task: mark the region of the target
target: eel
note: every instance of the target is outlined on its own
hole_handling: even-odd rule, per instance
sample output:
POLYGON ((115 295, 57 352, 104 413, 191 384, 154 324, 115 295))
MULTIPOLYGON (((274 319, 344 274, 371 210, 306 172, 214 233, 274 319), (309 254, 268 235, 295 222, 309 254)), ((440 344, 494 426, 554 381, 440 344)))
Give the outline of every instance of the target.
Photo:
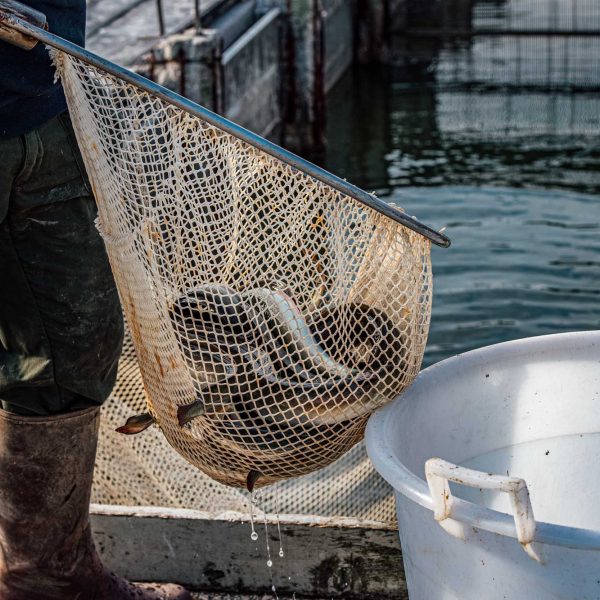
MULTIPOLYGON (((269 439, 278 448, 282 437, 274 434, 284 428, 330 426, 366 415, 389 399, 390 391, 396 393, 399 381, 406 368, 406 337, 382 311, 365 305, 348 304, 325 308, 307 322, 291 298, 285 293, 264 288, 237 293, 226 286, 207 286, 189 293, 172 312, 188 322, 193 321, 193 332, 204 336, 204 343, 219 356, 231 356, 231 369, 224 369, 212 380, 205 374, 201 377, 205 383, 194 401, 178 408, 178 419, 181 427, 202 415, 210 416, 228 436, 241 439, 244 447, 251 447, 254 433, 261 448, 269 447, 269 439), (341 362, 334 360, 331 354, 340 355, 339 344, 344 335, 357 341, 343 350, 341 362), (258 366, 258 355, 269 355, 263 361, 267 366, 258 366), (339 323, 351 324, 342 333, 339 323)), ((200 359, 192 368, 201 372, 208 362, 200 349, 200 359)), ((191 331, 184 338, 192 338, 191 331)))
POLYGON ((124 425, 117 428, 116 432, 128 435, 138 434, 146 429, 156 421, 150 413, 143 413, 129 417, 124 425))

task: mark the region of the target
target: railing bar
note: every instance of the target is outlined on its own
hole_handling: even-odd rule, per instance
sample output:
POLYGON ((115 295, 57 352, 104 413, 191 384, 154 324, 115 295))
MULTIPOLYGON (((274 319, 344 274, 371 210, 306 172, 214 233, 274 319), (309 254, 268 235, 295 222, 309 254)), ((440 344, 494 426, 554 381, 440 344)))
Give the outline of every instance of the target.
POLYGON ((160 37, 165 35, 165 27, 164 14, 163 9, 162 0, 156 0, 157 15, 158 19, 160 37))
POLYGON ((600 37, 600 30, 578 29, 580 30, 552 29, 478 29, 474 30, 462 29, 413 29, 411 30, 396 30, 392 32, 395 35, 399 35, 407 37, 433 37, 437 38, 458 37, 466 38, 484 36, 495 36, 499 37, 504 36, 510 37, 517 36, 563 37, 600 37))
POLYGON ((255 23, 247 30, 228 48, 223 52, 222 59, 222 64, 225 65, 228 63, 256 37, 270 25, 275 19, 279 17, 281 13, 280 9, 276 7, 272 9, 255 23))

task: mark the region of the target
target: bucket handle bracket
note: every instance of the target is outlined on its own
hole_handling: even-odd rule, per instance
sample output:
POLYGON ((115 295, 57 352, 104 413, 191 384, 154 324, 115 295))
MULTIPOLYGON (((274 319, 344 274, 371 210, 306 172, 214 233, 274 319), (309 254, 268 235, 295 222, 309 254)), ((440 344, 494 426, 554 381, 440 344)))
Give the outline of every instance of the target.
POLYGON ((527 485, 524 479, 492 474, 462 467, 439 458, 431 458, 425 462, 425 473, 433 504, 435 520, 450 534, 461 539, 466 539, 465 525, 452 517, 455 500, 450 489, 449 482, 476 488, 494 490, 507 493, 510 499, 518 541, 529 556, 538 562, 542 562, 541 555, 533 542, 536 531, 536 525, 527 485))

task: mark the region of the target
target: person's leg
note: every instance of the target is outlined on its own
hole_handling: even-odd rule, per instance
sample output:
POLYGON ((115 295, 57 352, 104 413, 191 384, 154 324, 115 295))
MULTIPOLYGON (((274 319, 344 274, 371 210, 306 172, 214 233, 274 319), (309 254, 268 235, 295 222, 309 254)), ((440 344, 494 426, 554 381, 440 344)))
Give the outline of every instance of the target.
POLYGON ((0 140, 0 398, 0 599, 5 600, 190 600, 190 595, 179 586, 165 585, 153 587, 132 585, 106 570, 96 554, 89 525, 89 503, 101 405, 108 396, 114 382, 122 340, 122 317, 117 295, 102 241, 94 225, 96 210, 67 117, 61 116, 31 134, 13 140, 0 140))
MULTIPOLYGON (((3 179, 12 179, 10 193, 3 192, 6 214, 0 225, 0 282, 0 337, 3 343, 0 358, 6 372, 0 382, 0 400, 4 409, 23 414, 49 415, 100 405, 107 397, 114 383, 123 334, 120 305, 102 240, 95 227, 96 208, 67 115, 61 115, 20 140, 21 155, 12 159, 12 170, 3 179)), ((9 146, 1 155, 14 153, 15 143, 1 141, 0 147, 9 146)))

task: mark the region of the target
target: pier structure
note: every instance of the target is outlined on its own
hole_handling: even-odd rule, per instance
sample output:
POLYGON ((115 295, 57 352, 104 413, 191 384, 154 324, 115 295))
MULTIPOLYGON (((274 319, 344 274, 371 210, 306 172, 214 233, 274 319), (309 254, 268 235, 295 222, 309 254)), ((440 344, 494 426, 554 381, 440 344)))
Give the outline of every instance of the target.
POLYGON ((297 151, 318 149, 324 142, 326 95, 355 60, 366 62, 387 60, 393 48, 392 34, 404 27, 411 0, 172 0, 167 4, 157 0, 91 0, 88 4, 88 48, 134 70, 262 135, 286 144, 297 151))
POLYGON ((88 48, 118 63, 127 66, 258 133, 300 152, 317 153, 324 145, 327 94, 353 62, 392 64, 396 79, 414 84, 489 89, 513 88, 543 90, 598 91, 600 79, 597 62, 593 60, 600 41, 600 32, 593 14, 586 19, 581 0, 569 0, 563 3, 528 0, 523 15, 507 0, 490 3, 473 0, 261 0, 135 0, 88 0, 88 48))

